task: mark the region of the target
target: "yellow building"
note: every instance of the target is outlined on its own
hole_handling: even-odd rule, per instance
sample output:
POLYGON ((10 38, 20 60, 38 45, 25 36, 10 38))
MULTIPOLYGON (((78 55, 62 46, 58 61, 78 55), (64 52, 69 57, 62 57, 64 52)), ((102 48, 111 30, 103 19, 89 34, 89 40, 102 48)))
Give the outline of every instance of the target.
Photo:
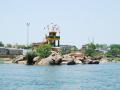
POLYGON ((59 47, 60 45, 60 36, 57 36, 57 32, 55 31, 50 31, 49 34, 46 39, 47 39, 48 43, 49 44, 54 47, 59 47))
POLYGON ((47 26, 48 31, 48 35, 46 35, 45 39, 41 42, 33 43, 33 46, 36 47, 43 44, 50 44, 53 48, 56 47, 54 48, 60 47, 60 37, 59 33, 60 33, 59 29, 57 25, 48 26, 50 25, 47 26))

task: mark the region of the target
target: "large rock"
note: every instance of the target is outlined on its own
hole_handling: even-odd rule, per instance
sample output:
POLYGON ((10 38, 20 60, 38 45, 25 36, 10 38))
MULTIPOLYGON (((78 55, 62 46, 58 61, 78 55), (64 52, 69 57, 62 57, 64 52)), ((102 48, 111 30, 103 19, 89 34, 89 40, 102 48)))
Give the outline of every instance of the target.
POLYGON ((18 61, 18 64, 27 64, 27 60, 25 61, 18 61))
POLYGON ((83 60, 82 63, 85 64, 99 64, 99 61, 97 60, 83 60))
POLYGON ((38 65, 49 65, 54 61, 50 58, 43 58, 45 59, 41 59, 39 63, 38 61, 38 65))
POLYGON ((14 59, 13 59, 12 63, 18 63, 18 61, 24 61, 25 57, 24 55, 19 55, 21 56, 18 56, 14 59))
POLYGON ((76 59, 74 60, 76 64, 82 64, 82 62, 78 59, 76 59))
POLYGON ((76 63, 74 57, 73 57, 68 54, 66 55, 64 55, 62 60, 62 64, 73 65, 77 64, 76 63))
POLYGON ((62 61, 62 59, 61 55, 58 54, 60 53, 52 52, 52 54, 48 57, 40 60, 40 62, 38 62, 38 65, 60 65, 62 61))
POLYGON ((71 60, 67 62, 67 65, 75 65, 76 64, 74 60, 71 60))
POLYGON ((62 62, 62 58, 59 58, 55 60, 55 65, 60 65, 62 62))
POLYGON ((33 61, 36 62, 41 58, 38 56, 34 58, 33 61))

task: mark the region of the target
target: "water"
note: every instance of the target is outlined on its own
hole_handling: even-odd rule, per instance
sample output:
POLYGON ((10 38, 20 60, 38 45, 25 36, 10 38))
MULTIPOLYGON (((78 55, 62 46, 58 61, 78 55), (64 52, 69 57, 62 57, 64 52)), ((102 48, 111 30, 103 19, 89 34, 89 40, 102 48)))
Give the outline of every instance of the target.
POLYGON ((79 65, 69 66, 65 65, 57 66, 29 66, 25 65, 9 64, 0 64, 0 90, 120 90, 120 64, 116 63, 112 63, 108 64, 90 65, 79 65))

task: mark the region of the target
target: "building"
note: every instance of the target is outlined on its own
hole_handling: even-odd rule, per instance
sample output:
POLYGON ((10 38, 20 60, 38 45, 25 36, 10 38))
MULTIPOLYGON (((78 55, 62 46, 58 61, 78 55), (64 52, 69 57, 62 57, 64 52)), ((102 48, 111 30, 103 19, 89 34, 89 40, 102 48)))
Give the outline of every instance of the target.
POLYGON ((2 47, 0 47, 0 55, 7 55, 9 52, 6 48, 2 47))
POLYGON ((0 55, 23 55, 23 50, 14 48, 10 48, 0 47, 0 55))
POLYGON ((53 47, 52 48, 56 47, 60 47, 60 37, 59 33, 60 33, 59 29, 57 25, 48 26, 50 25, 47 26, 48 33, 45 37, 45 39, 41 42, 34 43, 32 44, 34 48, 35 47, 36 47, 40 45, 49 44, 53 47))
POLYGON ((48 43, 49 44, 53 47, 59 47, 60 45, 60 36, 55 35, 58 33, 55 31, 50 31, 49 34, 46 39, 47 39, 48 43))

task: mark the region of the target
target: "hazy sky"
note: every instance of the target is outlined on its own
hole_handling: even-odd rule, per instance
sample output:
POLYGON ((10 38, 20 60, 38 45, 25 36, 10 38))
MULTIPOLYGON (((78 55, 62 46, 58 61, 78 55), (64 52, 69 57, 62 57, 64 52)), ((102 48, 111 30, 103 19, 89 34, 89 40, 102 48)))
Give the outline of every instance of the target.
POLYGON ((2 41, 5 43, 13 43, 26 44, 26 22, 30 22, 31 23, 30 28, 30 42, 39 42, 43 40, 44 34, 46 34, 47 30, 43 30, 44 27, 52 22, 59 25, 60 26, 62 41, 61 39, 61 44, 73 44, 79 46, 93 40, 96 42, 101 43, 105 43, 109 44, 114 43, 120 43, 120 0, 0 0, 0 41, 2 41))

